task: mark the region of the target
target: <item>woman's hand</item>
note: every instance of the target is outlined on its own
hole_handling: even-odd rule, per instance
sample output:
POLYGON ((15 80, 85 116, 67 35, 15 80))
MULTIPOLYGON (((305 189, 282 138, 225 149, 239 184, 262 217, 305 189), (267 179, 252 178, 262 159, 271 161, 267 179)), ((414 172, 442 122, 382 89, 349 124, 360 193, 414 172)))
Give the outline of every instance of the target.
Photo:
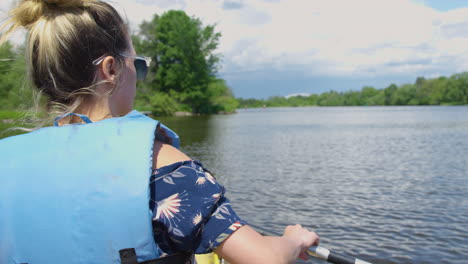
POLYGON ((283 237, 288 237, 294 242, 298 243, 298 247, 300 248, 300 252, 298 257, 303 260, 307 260, 309 257, 306 252, 309 247, 313 246, 317 246, 320 240, 319 236, 314 232, 309 231, 301 226, 302 225, 296 224, 298 225, 291 225, 286 227, 283 234, 283 237))
POLYGON ((306 252, 308 248, 319 243, 319 237, 313 232, 311 232, 299 225, 290 226, 286 227, 283 236, 262 236, 247 225, 242 227, 232 234, 219 246, 215 250, 215 252, 230 263, 235 264, 248 264, 252 263, 261 264, 278 264, 295 263, 298 258, 306 260, 309 258, 306 252))

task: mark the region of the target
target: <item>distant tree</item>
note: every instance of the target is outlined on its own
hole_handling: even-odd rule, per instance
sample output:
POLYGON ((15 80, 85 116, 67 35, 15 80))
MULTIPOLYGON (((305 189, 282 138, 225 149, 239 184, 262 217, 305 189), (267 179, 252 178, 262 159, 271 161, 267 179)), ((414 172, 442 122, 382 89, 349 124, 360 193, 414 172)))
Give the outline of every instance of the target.
POLYGON ((450 78, 454 83, 454 87, 453 89, 457 91, 458 97, 459 95, 457 102, 460 104, 468 104, 468 72, 463 72, 465 73, 460 73, 452 75, 450 78))
POLYGON ((431 88, 432 91, 430 95, 429 94, 430 99, 429 100, 430 104, 434 105, 438 105, 442 103, 444 101, 444 97, 446 84, 448 80, 446 77, 440 77, 436 79, 432 79, 430 82, 432 87, 431 88))
POLYGON ((314 105, 313 102, 312 102, 309 100, 310 96, 306 96, 298 95, 299 96, 294 96, 290 97, 287 99, 289 107, 290 106, 296 107, 305 106, 309 106, 314 105))
POLYGON ((266 102, 266 106, 271 107, 280 107, 289 106, 288 101, 289 100, 282 96, 272 96, 271 98, 270 96, 266 102))
POLYGON ((150 103, 151 94, 158 92, 164 93, 190 111, 198 113, 209 113, 209 105, 212 98, 208 90, 211 82, 217 82, 215 77, 220 59, 220 55, 214 53, 219 43, 220 33, 216 32, 214 25, 203 26, 199 19, 190 17, 183 11, 171 10, 160 16, 155 15, 151 21, 141 23, 139 35, 133 36, 134 46, 138 52, 151 56, 155 65, 150 71, 148 79, 141 84, 143 93, 137 102, 150 103))
POLYGON ((264 100, 251 98, 245 99, 241 98, 237 98, 237 99, 239 103, 239 108, 257 108, 265 106, 265 102, 264 100))
POLYGON ((384 104, 387 105, 392 105, 393 103, 393 98, 394 94, 398 88, 398 86, 394 84, 392 84, 390 85, 384 89, 384 104))
POLYGON ((367 105, 372 106, 380 106, 385 105, 385 95, 384 90, 378 90, 378 93, 371 97, 367 99, 367 105))
POLYGON ((463 92, 456 79, 454 78, 449 78, 446 83, 445 86, 444 90, 443 103, 446 104, 462 104, 464 98, 463 92))
POLYGON ((367 86, 366 86, 362 88, 361 93, 362 103, 367 105, 369 99, 375 96, 379 93, 379 91, 373 87, 367 86))
POLYGON ((318 104, 318 97, 320 97, 316 94, 313 94, 309 95, 307 99, 308 105, 313 106, 319 105, 318 104))
POLYGON ((392 97, 392 105, 408 105, 411 101, 411 105, 417 103, 413 100, 415 93, 415 88, 413 84, 405 84, 401 86, 395 91, 395 92, 392 97))
POLYGON ((342 103, 346 106, 354 106, 363 105, 362 95, 360 91, 348 91, 343 94, 343 99, 344 103, 342 103))
POLYGON ((344 96, 341 94, 337 92, 332 90, 333 91, 323 93, 319 96, 318 100, 318 104, 321 106, 340 106, 344 105, 344 96))
POLYGON ((427 80, 423 77, 418 77, 415 82, 414 87, 415 85, 415 97, 420 105, 429 105, 431 100, 430 101, 430 96, 432 92, 432 88, 433 88, 431 80, 427 80))

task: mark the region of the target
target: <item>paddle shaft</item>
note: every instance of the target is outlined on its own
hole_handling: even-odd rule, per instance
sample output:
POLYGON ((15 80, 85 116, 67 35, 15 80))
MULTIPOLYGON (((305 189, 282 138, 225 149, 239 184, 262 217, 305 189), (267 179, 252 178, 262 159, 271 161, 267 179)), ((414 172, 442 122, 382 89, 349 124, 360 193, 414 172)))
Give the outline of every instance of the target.
POLYGON ((328 262, 336 264, 371 264, 371 263, 355 258, 350 257, 340 254, 331 251, 323 247, 317 246, 312 246, 314 247, 310 247, 307 251, 308 255, 318 258, 319 258, 328 262))
MULTIPOLYGON (((313 257, 315 257, 326 261, 331 263, 338 264, 373 264, 359 259, 350 257, 340 254, 331 251, 323 247, 317 246, 312 246, 307 250, 307 254, 313 257)), ((249 223, 249 225, 264 232, 280 236, 280 234, 267 230, 264 228, 249 223)))

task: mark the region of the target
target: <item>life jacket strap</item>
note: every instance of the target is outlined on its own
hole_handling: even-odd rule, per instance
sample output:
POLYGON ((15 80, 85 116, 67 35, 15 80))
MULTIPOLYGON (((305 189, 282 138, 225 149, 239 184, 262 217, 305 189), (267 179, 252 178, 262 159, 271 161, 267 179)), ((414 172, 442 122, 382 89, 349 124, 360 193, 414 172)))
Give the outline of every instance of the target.
POLYGON ((138 262, 137 259, 136 253, 134 248, 126 248, 128 249, 123 249, 119 251, 121 260, 121 264, 192 264, 192 259, 191 261, 192 254, 190 253, 178 253, 164 257, 159 258, 150 260, 147 260, 142 262, 138 262))
POLYGON ((89 119, 90 118, 85 115, 74 113, 69 113, 65 114, 55 118, 54 121, 54 126, 59 126, 58 123, 59 120, 66 117, 71 116, 76 116, 82 119, 82 121, 83 121, 88 124, 89 123, 94 123, 89 119))

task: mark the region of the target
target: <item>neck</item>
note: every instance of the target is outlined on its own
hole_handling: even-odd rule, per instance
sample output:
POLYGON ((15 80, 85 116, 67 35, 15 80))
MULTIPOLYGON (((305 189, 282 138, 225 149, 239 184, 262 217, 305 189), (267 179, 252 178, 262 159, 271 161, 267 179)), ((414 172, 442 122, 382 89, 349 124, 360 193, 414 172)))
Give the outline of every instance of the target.
MULTIPOLYGON (((104 96, 99 97, 94 97, 88 100, 77 108, 74 112, 79 114, 86 115, 92 122, 96 122, 102 120, 113 117, 110 109, 108 103, 108 97, 104 96)), ((81 118, 75 116, 71 119, 70 123, 77 123, 81 122, 81 118)))

